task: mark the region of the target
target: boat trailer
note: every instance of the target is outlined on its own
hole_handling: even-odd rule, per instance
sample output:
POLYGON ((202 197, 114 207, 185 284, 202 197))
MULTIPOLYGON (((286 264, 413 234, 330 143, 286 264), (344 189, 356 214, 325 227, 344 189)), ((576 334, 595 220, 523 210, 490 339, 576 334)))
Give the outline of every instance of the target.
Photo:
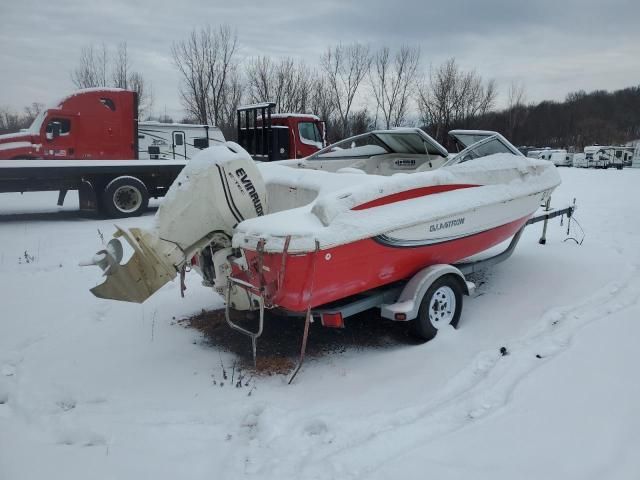
MULTIPOLYGON (((304 361, 310 325, 317 318, 324 327, 344 328, 344 319, 373 308, 380 308, 382 317, 396 321, 412 321, 418 316, 418 309, 423 297, 430 286, 442 276, 452 274, 459 277, 465 287, 464 291, 465 295, 474 295, 475 285, 465 279, 465 276, 491 267, 508 259, 513 253, 526 227, 543 221, 543 230, 538 244, 545 245, 548 221, 556 217, 567 217, 566 236, 580 244, 584 238, 584 231, 580 241, 570 236, 572 218, 577 208, 575 198, 571 205, 558 209, 550 207, 550 199, 548 199, 542 211, 533 215, 512 238, 507 247, 501 252, 486 258, 450 265, 442 264, 425 267, 409 279, 370 290, 354 296, 314 308, 308 308, 304 314, 279 310, 284 315, 305 318, 304 329, 298 361, 287 382, 291 384, 301 368, 304 361)), ((225 318, 228 325, 251 339, 253 360, 255 368, 257 341, 263 331, 266 306, 264 299, 252 284, 229 276, 225 309, 225 318), (253 331, 243 327, 233 321, 230 314, 230 292, 232 286, 238 286, 252 292, 259 301, 256 309, 259 313, 257 330, 253 331)))

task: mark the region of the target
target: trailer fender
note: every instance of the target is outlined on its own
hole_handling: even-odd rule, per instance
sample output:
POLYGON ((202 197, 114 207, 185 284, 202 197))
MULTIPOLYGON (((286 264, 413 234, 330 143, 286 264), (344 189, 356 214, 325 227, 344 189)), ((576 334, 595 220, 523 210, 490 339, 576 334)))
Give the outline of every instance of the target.
POLYGON ((459 279, 464 295, 473 295, 475 285, 471 282, 467 282, 461 271, 453 265, 445 264, 438 264, 424 268, 414 275, 404 287, 396 302, 392 304, 385 304, 381 305, 381 317, 393 320, 406 321, 413 320, 417 317, 422 299, 431 285, 440 278, 446 275, 453 275, 459 279))

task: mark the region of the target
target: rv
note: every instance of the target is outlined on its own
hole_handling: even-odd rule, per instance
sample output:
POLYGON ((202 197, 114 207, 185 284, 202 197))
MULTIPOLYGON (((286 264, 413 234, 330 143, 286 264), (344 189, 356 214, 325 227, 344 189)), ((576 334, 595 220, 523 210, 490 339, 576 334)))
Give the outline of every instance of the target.
POLYGON ((574 154, 572 163, 573 167, 580 168, 588 168, 588 164, 584 153, 578 153, 574 154))
POLYGON ((138 122, 138 158, 154 160, 187 160, 200 151, 217 142, 225 142, 224 136, 218 128, 207 125, 180 124, 174 123, 170 124, 150 121, 138 122))
POLYGON ((546 157, 539 157, 549 160, 557 166, 571 166, 571 158, 565 149, 559 149, 557 150, 550 150, 547 152, 545 152, 546 157))
POLYGON ((541 149, 529 150, 526 155, 527 157, 532 158, 536 158, 546 160, 553 162, 557 166, 572 166, 572 158, 573 154, 568 154, 567 150, 561 149, 552 149, 548 147, 547 148, 541 149))
POLYGON ((584 150, 585 158, 587 164, 587 168, 608 168, 608 162, 606 161, 606 157, 603 152, 603 147, 598 145, 592 146, 585 146, 584 150))
POLYGON ((588 167, 601 168, 607 168, 611 167, 621 169, 625 166, 631 166, 634 151, 633 147, 617 146, 596 146, 587 146, 584 150, 588 167))
POLYGON ((635 168, 640 168, 640 141, 636 141, 629 147, 633 148, 633 152, 632 157, 631 166, 635 168))

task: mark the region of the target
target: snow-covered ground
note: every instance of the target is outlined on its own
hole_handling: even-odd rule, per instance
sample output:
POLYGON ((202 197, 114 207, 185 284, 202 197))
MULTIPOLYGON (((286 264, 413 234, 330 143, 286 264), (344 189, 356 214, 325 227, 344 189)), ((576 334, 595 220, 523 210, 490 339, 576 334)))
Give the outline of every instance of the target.
MULTIPOLYGON (((57 209, 54 194, 0 195, 0 479, 165 479, 306 478, 573 479, 640 479, 640 378, 635 364, 640 336, 640 202, 638 196, 640 170, 612 171, 560 169, 564 183, 553 197, 556 205, 578 197, 578 218, 587 234, 583 245, 562 241, 565 230, 553 221, 546 246, 537 245, 541 225, 530 227, 512 258, 489 272, 477 298, 467 299, 458 331, 443 331, 434 341, 420 346, 400 342, 377 348, 350 348, 341 353, 328 353, 309 360, 292 386, 284 376, 244 377, 240 389, 222 374, 233 375, 234 355, 208 343, 197 330, 182 327, 179 319, 222 302, 189 275, 187 297, 181 300, 176 283, 167 285, 142 306, 95 299, 87 289, 100 281, 98 268, 78 268, 78 261, 90 257, 113 232, 112 221, 84 219, 74 211, 75 205, 57 209)), ((153 215, 121 221, 124 226, 149 224, 153 215)))

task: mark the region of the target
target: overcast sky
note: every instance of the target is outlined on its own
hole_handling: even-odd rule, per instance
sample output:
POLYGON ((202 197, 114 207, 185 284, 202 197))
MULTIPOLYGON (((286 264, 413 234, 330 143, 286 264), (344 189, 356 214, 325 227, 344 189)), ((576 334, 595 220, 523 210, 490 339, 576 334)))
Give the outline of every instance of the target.
POLYGON ((91 43, 115 47, 121 41, 127 41, 133 69, 141 72, 153 88, 155 113, 166 112, 178 120, 184 115, 177 95, 180 81, 170 55, 172 42, 184 39, 192 29, 207 25, 227 24, 236 29, 240 44, 239 60, 258 55, 301 57, 313 66, 329 44, 355 42, 369 43, 373 49, 383 44, 393 47, 404 43, 421 47, 423 72, 449 57, 455 57, 463 68, 477 70, 484 78, 496 78, 502 99, 513 79, 525 82, 528 100, 563 99, 568 92, 577 90, 614 89, 640 84, 640 0, 587 0, 473 1, 451 0, 431 2, 425 0, 317 1, 304 2, 289 0, 253 1, 183 0, 0 0, 0 106, 8 106, 18 110, 34 101, 47 103, 74 90, 69 74, 77 64, 81 47, 91 43))

